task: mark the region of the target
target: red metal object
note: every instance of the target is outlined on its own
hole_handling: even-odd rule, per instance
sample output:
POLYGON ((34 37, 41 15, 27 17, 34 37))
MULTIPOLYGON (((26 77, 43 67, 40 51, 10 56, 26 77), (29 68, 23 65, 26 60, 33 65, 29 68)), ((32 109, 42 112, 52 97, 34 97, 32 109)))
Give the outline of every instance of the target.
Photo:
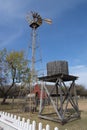
MULTIPOLYGON (((36 84, 32 93, 35 93, 35 95, 38 95, 39 100, 41 96, 41 90, 40 85, 36 84)), ((47 96, 46 92, 43 91, 42 94, 42 99, 48 98, 47 97, 47 96)))

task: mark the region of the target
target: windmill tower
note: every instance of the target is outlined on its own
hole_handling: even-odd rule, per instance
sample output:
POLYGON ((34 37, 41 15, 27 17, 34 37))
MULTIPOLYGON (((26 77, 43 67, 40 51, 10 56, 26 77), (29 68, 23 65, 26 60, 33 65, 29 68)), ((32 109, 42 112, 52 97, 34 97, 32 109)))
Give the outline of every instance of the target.
POLYGON ((42 19, 42 18, 39 14, 35 12, 32 12, 28 14, 27 17, 26 17, 30 28, 32 29, 32 43, 31 47, 32 51, 31 62, 31 77, 32 83, 35 83, 37 78, 37 72, 35 67, 36 59, 36 54, 37 44, 36 46, 37 43, 36 42, 37 38, 36 40, 37 36, 37 28, 38 28, 42 25, 43 21, 49 24, 53 23, 52 22, 51 19, 42 19))

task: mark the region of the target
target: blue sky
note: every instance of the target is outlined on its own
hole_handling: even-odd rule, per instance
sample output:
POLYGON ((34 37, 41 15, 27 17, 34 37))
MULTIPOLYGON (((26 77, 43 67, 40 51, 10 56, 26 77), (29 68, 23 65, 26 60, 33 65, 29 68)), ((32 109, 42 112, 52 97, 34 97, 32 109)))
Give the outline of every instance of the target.
POLYGON ((43 18, 51 18, 52 20, 52 25, 49 25, 45 23, 38 29, 38 41, 40 44, 41 52, 42 54, 43 68, 46 68, 46 63, 50 61, 60 60, 64 60, 68 61, 69 67, 69 73, 75 75, 79 76, 77 83, 82 84, 87 88, 87 60, 86 55, 87 57, 87 0, 0 0, 0 49, 7 48, 7 50, 24 50, 26 51, 30 42, 31 42, 31 28, 29 28, 26 18, 27 13, 31 11, 35 11, 39 13, 42 17, 43 18))

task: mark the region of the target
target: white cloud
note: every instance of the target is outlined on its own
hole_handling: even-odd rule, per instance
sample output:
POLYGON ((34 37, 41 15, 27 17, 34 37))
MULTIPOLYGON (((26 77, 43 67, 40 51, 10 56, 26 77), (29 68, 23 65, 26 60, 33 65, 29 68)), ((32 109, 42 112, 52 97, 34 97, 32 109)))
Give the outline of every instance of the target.
POLYGON ((25 19, 24 9, 26 6, 25 2, 26 3, 24 0, 23 1, 19 0, 1 0, 0 3, 0 18, 1 16, 0 23, 0 38, 1 42, 0 44, 0 48, 9 46, 11 44, 13 44, 15 40, 19 37, 20 37, 23 32, 23 24, 24 20, 22 19, 25 19))
MULTIPOLYGON (((52 18, 56 18, 59 17, 62 13, 66 13, 65 12, 73 9, 79 5, 87 1, 85 0, 54 0, 56 1, 52 0, 51 1, 49 0, 43 0, 45 1, 37 0, 39 1, 33 5, 36 7, 37 7, 38 11, 40 10, 41 13, 47 17, 47 16, 51 16, 52 18), (34 5, 36 4, 36 6, 34 5)), ((32 2, 33 4, 33 1, 32 2)))
MULTIPOLYGON (((22 6, 19 5, 19 1, 17 4, 17 1, 11 0, 7 1, 7 0, 0 2, 0 14, 2 17, 3 22, 4 20, 8 21, 12 21, 12 19, 17 18, 19 15, 20 17, 20 9, 22 11, 20 7, 22 6)), ((21 3, 20 2, 20 4, 21 4, 21 3)))
POLYGON ((76 83, 81 84, 85 86, 87 89, 87 66, 83 65, 80 65, 76 66, 70 67, 70 74, 74 75, 79 77, 77 81, 76 82, 76 83))
MULTIPOLYGON (((1 16, 0 23, 0 28, 3 24, 3 29, 4 33, 2 34, 1 32, 0 36, 1 36, 0 40, 2 40, 2 45, 0 43, 0 46, 6 46, 9 45, 15 41, 21 34, 20 30, 21 26, 21 23, 25 17, 27 11, 35 10, 33 11, 39 11, 42 16, 45 17, 52 17, 52 20, 55 16, 56 20, 60 15, 66 11, 68 11, 74 8, 80 4, 85 2, 86 0, 55 0, 35 0, 37 1, 33 0, 0 0, 0 18, 1 16), (9 28, 13 29, 12 30, 12 34, 6 38, 6 36, 9 34, 6 34, 7 29, 9 32, 9 28), (3 41, 4 38, 6 40, 4 41, 3 41), (20 25, 20 28, 17 27, 19 27, 20 25), (11 25, 10 23, 11 21, 11 25), (8 24, 9 22, 9 26, 8 24), (15 29, 15 33, 14 31, 15 29)), ((79 76, 78 82, 87 86, 87 80, 86 82, 87 72, 87 67, 83 65, 79 65, 81 66, 70 67, 70 70, 72 74, 79 76)), ((22 25, 23 27, 23 24, 22 25)))
POLYGON ((46 13, 47 15, 56 16, 56 14, 61 14, 61 13, 66 11, 67 10, 71 9, 75 7, 79 4, 86 1, 87 0, 60 0, 62 1, 58 0, 55 0, 55 3, 54 0, 52 0, 50 3, 50 0, 46 1, 48 0, 41 1, 43 0, 33 1, 35 0, 1 0, 0 3, 0 15, 1 13, 3 18, 3 13, 5 17, 7 16, 12 18, 17 17, 22 17, 22 13, 30 9, 31 12, 31 9, 35 11, 36 10, 42 12, 46 17, 46 13), (54 8, 53 6, 54 4, 54 8))
POLYGON ((10 36, 10 37, 4 39, 4 42, 2 39, 0 46, 0 48, 2 48, 12 45, 10 44, 14 44, 15 40, 21 36, 22 35, 22 31, 20 31, 16 33, 12 33, 10 36), (14 42, 13 43, 13 41, 14 41, 14 42))

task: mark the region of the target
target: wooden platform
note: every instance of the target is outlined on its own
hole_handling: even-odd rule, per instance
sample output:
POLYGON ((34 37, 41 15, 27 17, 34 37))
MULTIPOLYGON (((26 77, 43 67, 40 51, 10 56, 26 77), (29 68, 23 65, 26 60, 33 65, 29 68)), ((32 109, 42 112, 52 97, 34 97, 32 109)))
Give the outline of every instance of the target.
POLYGON ((65 82, 68 81, 77 80, 79 78, 77 76, 69 75, 61 74, 60 72, 60 74, 49 76, 39 77, 38 76, 39 80, 49 82, 56 82, 57 79, 60 78, 65 82))

